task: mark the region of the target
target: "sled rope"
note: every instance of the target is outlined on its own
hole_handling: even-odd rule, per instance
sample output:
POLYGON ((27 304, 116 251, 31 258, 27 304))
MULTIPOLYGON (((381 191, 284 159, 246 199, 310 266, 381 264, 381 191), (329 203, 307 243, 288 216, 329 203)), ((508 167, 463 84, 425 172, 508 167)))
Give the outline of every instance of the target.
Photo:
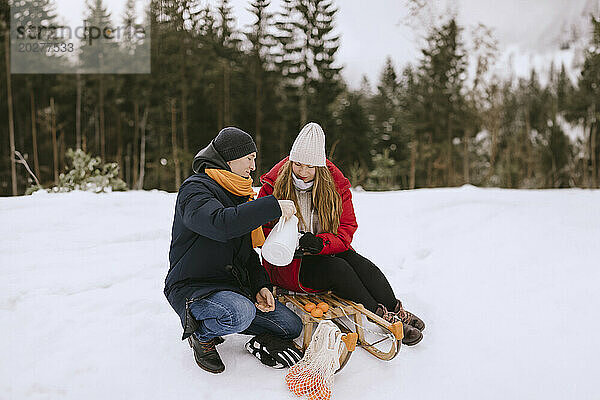
POLYGON ((395 347, 396 345, 396 339, 391 333, 387 333, 377 332, 365 327, 362 325, 356 322, 351 318, 347 315, 343 307, 335 306, 333 307, 335 308, 339 308, 348 320, 356 326, 357 326, 361 328, 365 331, 376 335, 382 336, 383 338, 376 342, 371 344, 371 347, 372 346, 381 342, 389 338, 394 344, 395 347))

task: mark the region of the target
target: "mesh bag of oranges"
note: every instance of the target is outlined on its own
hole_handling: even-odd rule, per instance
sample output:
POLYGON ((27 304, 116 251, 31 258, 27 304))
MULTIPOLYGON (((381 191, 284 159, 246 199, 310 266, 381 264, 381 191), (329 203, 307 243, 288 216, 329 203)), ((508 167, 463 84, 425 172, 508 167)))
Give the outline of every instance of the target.
POLYGON ((310 400, 327 400, 331 399, 335 371, 340 367, 339 360, 340 348, 342 341, 342 334, 339 328, 332 322, 328 320, 321 320, 314 333, 311 341, 302 359, 297 363, 291 367, 285 377, 288 388, 297 396, 306 397, 310 400))

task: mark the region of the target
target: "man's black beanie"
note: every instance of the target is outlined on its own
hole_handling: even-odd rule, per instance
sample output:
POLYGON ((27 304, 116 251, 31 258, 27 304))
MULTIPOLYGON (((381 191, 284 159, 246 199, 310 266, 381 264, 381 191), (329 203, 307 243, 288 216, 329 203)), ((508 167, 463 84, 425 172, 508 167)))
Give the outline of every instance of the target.
POLYGON ((242 130, 234 127, 228 127, 221 130, 213 140, 213 144, 218 153, 223 157, 225 161, 231 161, 242 157, 258 150, 251 136, 242 130))

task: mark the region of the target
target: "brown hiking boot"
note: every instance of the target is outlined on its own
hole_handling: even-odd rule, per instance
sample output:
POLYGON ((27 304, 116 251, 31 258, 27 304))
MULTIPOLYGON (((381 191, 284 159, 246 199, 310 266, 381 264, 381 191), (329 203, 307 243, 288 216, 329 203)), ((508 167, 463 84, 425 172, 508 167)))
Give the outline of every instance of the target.
POLYGON ((393 324, 394 323, 400 320, 396 314, 396 313, 387 310, 387 308, 382 304, 378 304, 377 310, 375 311, 375 315, 376 314, 388 322, 393 324))
MULTIPOLYGON (((415 345, 421 341, 423 337, 421 331, 412 326, 408 324, 403 322, 403 335, 402 344, 409 346, 415 345)), ((378 307, 375 313, 381 317, 388 322, 393 323, 401 321, 400 317, 394 312, 386 310, 388 309, 383 305, 378 303, 378 307)))
POLYGON ((421 331, 425 330, 425 325, 423 321, 418 317, 410 312, 405 310, 404 309, 400 300, 397 300, 397 302, 393 312, 394 312, 405 325, 409 325, 421 331))
POLYGON ((188 341, 193 351, 196 362, 199 367, 211 373, 220 373, 224 371, 225 367, 215 347, 217 341, 219 340, 212 339, 206 342, 201 342, 193 334, 188 337, 188 341))

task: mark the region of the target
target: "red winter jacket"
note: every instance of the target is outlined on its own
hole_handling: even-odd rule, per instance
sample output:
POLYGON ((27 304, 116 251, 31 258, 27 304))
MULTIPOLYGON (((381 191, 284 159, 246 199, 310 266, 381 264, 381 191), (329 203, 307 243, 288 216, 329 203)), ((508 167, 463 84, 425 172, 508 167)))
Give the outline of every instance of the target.
MULTIPOLYGON (((342 213, 340 219, 340 224, 337 234, 327 233, 322 233, 315 235, 323 239, 324 246, 322 251, 318 253, 323 255, 340 253, 350 249, 353 236, 358 227, 352 203, 352 195, 350 189, 351 186, 349 181, 335 165, 331 161, 327 160, 326 165, 332 174, 337 190, 341 197, 342 201, 342 213)), ((301 286, 299 282, 299 273, 301 258, 295 258, 290 265, 283 267, 272 266, 263 259, 263 265, 269 274, 271 278, 272 283, 290 290, 298 291, 315 292, 314 290, 301 286)), ((263 184, 259 192, 258 197, 266 196, 273 193, 274 183, 282 166, 288 161, 288 156, 277 164, 267 173, 261 176, 261 183, 263 184)), ((272 222, 263 226, 263 231, 267 237, 276 221, 272 222)))

